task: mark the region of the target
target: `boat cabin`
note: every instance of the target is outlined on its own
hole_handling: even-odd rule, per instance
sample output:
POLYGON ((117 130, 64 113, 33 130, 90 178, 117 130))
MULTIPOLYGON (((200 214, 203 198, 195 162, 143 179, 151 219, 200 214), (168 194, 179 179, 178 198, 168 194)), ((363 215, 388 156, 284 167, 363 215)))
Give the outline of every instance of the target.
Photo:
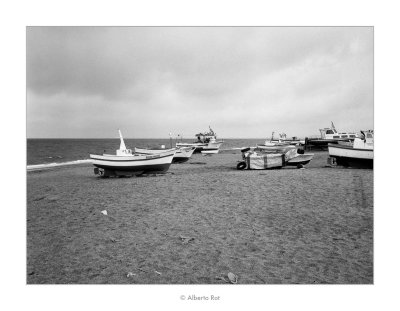
POLYGON ((116 155, 119 156, 123 156, 132 155, 132 150, 130 149, 120 149, 116 150, 116 155))
POLYGON ((321 139, 346 139, 353 140, 360 136, 356 133, 350 133, 344 132, 340 133, 333 127, 329 128, 324 128, 319 130, 321 134, 321 139))
POLYGON ((353 148, 364 149, 373 149, 374 143, 374 135, 373 131, 369 130, 370 131, 361 131, 362 136, 354 141, 354 143, 353 148))
POLYGON ((199 143, 203 143, 216 142, 216 138, 217 138, 216 134, 209 126, 210 131, 208 132, 203 133, 199 133, 194 136, 196 136, 198 140, 196 141, 199 143))

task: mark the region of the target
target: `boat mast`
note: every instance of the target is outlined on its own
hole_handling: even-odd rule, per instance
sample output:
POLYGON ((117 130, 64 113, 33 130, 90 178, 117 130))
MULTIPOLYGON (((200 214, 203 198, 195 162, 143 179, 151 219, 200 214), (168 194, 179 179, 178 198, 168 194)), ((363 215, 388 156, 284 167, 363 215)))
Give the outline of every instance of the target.
POLYGON ((121 129, 118 129, 120 140, 120 150, 126 150, 126 146, 123 139, 122 134, 120 130, 121 129))

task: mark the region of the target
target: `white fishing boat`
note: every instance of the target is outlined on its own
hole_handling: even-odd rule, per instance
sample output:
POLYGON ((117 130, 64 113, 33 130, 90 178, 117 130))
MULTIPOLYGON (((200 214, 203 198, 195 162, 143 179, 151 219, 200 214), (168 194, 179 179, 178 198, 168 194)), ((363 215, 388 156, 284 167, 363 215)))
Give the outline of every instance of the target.
POLYGON ((103 177, 118 176, 129 176, 154 173, 164 173, 169 169, 176 151, 175 149, 168 150, 157 154, 153 154, 141 155, 133 153, 131 149, 127 149, 120 130, 119 129, 120 143, 120 148, 117 150, 115 155, 107 154, 100 155, 90 154, 90 158, 95 168, 94 170, 95 174, 103 177))
POLYGON ((279 138, 275 138, 274 136, 275 132, 272 132, 271 138, 265 140, 264 144, 257 144, 257 148, 259 145, 260 147, 267 146, 284 146, 291 145, 298 146, 302 144, 304 145, 304 141, 299 140, 297 137, 292 137, 292 139, 287 139, 287 135, 285 133, 281 133, 279 134, 279 138))
POLYGON ((181 148, 177 148, 173 159, 173 163, 182 163, 187 161, 190 159, 196 148, 194 147, 183 147, 181 148))
POLYGON ((329 156, 328 161, 330 164, 337 165, 341 165, 347 167, 369 168, 373 168, 373 161, 374 139, 374 135, 373 131, 361 131, 363 137, 354 139, 353 145, 335 144, 329 144, 328 147, 329 156))
POLYGON ((359 134, 354 132, 338 132, 335 127, 332 121, 331 123, 331 127, 329 128, 324 128, 319 130, 320 132, 320 137, 307 137, 305 140, 305 144, 308 146, 325 147, 325 148, 330 144, 336 144, 341 141, 354 141, 354 139, 359 138, 359 134))
POLYGON ((172 163, 182 163, 188 161, 192 155, 195 149, 195 147, 182 147, 180 148, 175 148, 169 149, 167 150, 162 148, 158 149, 154 149, 136 148, 134 150, 135 154, 158 154, 162 153, 166 151, 170 151, 174 150, 176 151, 172 161, 172 163))
POLYGON ((223 143, 223 141, 217 141, 217 136, 215 132, 209 127, 210 132, 201 133, 194 135, 197 137, 197 141, 196 141, 192 143, 183 143, 185 142, 176 143, 176 147, 180 148, 183 147, 195 147, 195 151, 193 152, 200 152, 204 149, 210 153, 217 153, 219 152, 214 150, 221 148, 220 147, 223 143))
POLYGON ((219 145, 218 147, 206 146, 201 150, 201 154, 203 155, 207 155, 216 154, 219 152, 219 145))

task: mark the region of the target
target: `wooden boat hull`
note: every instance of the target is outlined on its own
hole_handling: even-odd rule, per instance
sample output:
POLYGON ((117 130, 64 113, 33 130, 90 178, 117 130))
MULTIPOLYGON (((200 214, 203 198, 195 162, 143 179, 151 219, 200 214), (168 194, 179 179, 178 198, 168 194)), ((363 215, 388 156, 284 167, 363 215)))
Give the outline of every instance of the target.
POLYGON ((211 154, 217 154, 219 152, 219 148, 212 148, 206 147, 208 148, 202 148, 204 149, 200 152, 204 155, 211 154))
POLYGON ((175 153, 175 150, 167 152, 153 155, 139 155, 123 156, 101 155, 90 155, 90 157, 94 166, 109 175, 136 175, 156 173, 165 173, 169 168, 172 162, 173 157, 175 153))
POLYGON ((185 148, 181 148, 177 150, 174 156, 172 163, 183 163, 188 161, 192 155, 194 153, 195 149, 194 147, 187 147, 185 148))
POLYGON ((305 165, 309 163, 313 158, 314 154, 300 154, 295 157, 291 159, 286 162, 286 165, 290 166, 294 166, 305 165))
POLYGON ((176 148, 166 149, 152 149, 136 148, 135 146, 134 151, 134 153, 137 154, 147 155, 156 154, 163 154, 161 153, 176 151, 176 148))
POLYGON ((358 168, 373 169, 373 159, 364 159, 345 157, 330 157, 335 159, 334 164, 346 167, 354 168, 358 168))
POLYGON ((305 142, 306 145, 309 146, 326 147, 329 145, 327 144, 337 144, 339 140, 340 141, 342 140, 338 139, 307 139, 305 142))
MULTIPOLYGON (((297 147, 292 145, 278 146, 272 146, 258 145, 254 150, 257 154, 262 155, 281 155, 284 160, 283 166, 296 166, 299 168, 308 163, 313 159, 314 154, 308 153, 310 154, 299 153, 297 147)), ((246 148, 241 150, 244 157, 248 157, 247 151, 248 151, 252 148, 246 148)))
POLYGON ((204 146, 205 147, 208 145, 205 143, 176 143, 176 147, 179 148, 191 147, 195 147, 194 152, 195 153, 200 153, 204 146))
POLYGON ((177 148, 188 147, 195 147, 194 153, 199 153, 204 150, 207 149, 216 148, 218 149, 222 144, 222 142, 211 142, 207 143, 177 143, 176 146, 177 148))
POLYGON ((373 149, 358 149, 351 146, 341 145, 332 145, 328 145, 329 156, 335 160, 336 164, 348 167, 363 168, 368 168, 373 169, 373 149))
POLYGON ((188 161, 192 155, 195 149, 194 147, 184 147, 182 148, 175 148, 166 150, 164 149, 151 149, 135 148, 134 150, 136 154, 142 154, 146 155, 151 154, 159 154, 168 151, 176 151, 173 158, 172 163, 182 163, 188 161))

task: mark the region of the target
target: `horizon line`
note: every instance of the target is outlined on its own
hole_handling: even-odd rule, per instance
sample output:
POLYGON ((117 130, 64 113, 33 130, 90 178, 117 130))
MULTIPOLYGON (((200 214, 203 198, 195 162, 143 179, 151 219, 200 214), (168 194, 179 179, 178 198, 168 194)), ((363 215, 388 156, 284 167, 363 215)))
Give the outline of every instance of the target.
MULTIPOLYGON (((119 139, 119 137, 104 137, 98 138, 100 137, 95 138, 91 137, 26 137, 26 139, 119 139)), ((266 137, 223 137, 225 138, 216 138, 219 139, 265 139, 266 137)), ((171 138, 163 137, 124 137, 124 139, 169 139, 171 138)), ((195 138, 182 138, 185 139, 190 139, 195 140, 195 138)), ((172 138, 173 140, 177 139, 181 139, 177 137, 176 138, 172 138)), ((268 138, 270 138, 271 137, 267 137, 268 138)), ((302 137, 297 137, 300 138, 302 137)))

